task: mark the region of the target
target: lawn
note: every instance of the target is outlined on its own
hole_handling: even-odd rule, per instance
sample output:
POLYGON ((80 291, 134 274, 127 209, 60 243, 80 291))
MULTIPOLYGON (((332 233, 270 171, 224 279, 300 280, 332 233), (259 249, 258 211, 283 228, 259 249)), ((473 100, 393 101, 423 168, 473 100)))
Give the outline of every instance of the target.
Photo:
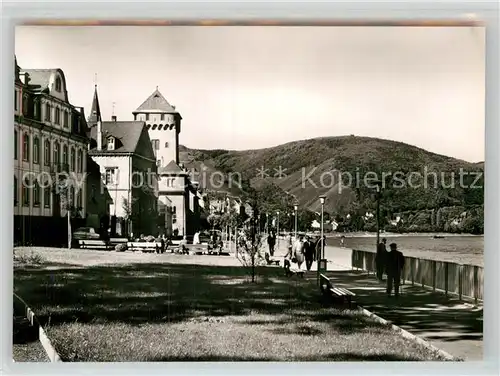
POLYGON ((90 265, 87 261, 92 258, 92 250, 66 254, 66 261, 58 252, 57 263, 51 261, 49 250, 44 255, 33 259, 40 264, 30 264, 26 259, 16 264, 14 274, 14 290, 29 303, 47 330, 48 336, 64 361, 135 361, 214 360, 237 361, 248 360, 327 361, 390 360, 442 360, 439 355, 412 341, 403 338, 386 326, 378 324, 355 311, 334 309, 323 305, 312 277, 302 280, 283 277, 282 268, 258 267, 258 282, 251 283, 246 269, 236 265, 212 265, 218 258, 223 263, 235 262, 233 257, 156 255, 149 255, 140 262, 131 261, 129 255, 108 251, 108 265, 90 265), (64 265, 63 261, 76 263, 71 258, 87 260, 84 265, 64 265), (119 263, 122 256, 128 263, 119 263))

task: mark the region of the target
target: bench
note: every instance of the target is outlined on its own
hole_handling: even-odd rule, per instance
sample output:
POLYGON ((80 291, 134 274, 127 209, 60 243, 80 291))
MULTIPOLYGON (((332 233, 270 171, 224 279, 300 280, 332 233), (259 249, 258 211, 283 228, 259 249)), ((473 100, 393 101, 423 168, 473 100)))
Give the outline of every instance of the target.
POLYGON ((145 253, 154 253, 158 250, 157 249, 161 250, 161 242, 129 242, 127 243, 128 249, 133 250, 141 251, 145 253))
POLYGON ((78 243, 80 248, 85 249, 102 249, 107 250, 112 249, 115 247, 114 246, 102 240, 93 239, 90 239, 86 240, 79 240, 78 243))
POLYGON ((352 305, 352 300, 356 295, 352 292, 346 289, 338 287, 333 286, 333 285, 329 278, 324 275, 325 274, 320 274, 320 288, 323 295, 324 296, 334 300, 342 300, 342 302, 347 302, 350 308, 352 305))
POLYGON ((274 265, 272 264, 279 266, 280 262, 280 259, 279 259, 272 257, 267 253, 265 255, 265 261, 266 261, 268 265, 274 265))

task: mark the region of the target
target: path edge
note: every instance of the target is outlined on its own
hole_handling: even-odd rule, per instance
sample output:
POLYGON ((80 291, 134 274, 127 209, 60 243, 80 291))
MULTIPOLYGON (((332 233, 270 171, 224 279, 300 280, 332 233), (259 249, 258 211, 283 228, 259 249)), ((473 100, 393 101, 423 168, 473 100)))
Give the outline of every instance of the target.
POLYGON ((18 300, 24 304, 25 308, 25 315, 28 320, 32 326, 38 326, 39 337, 38 339, 45 351, 51 363, 52 362, 63 362, 61 358, 55 349, 42 326, 39 321, 32 309, 28 306, 26 302, 15 293, 13 294, 18 300))
POLYGON ((405 338, 412 340, 432 351, 436 352, 447 360, 450 361, 462 361, 458 358, 441 349, 438 348, 422 338, 415 335, 400 327, 393 324, 363 307, 358 305, 358 310, 363 314, 376 321, 381 324, 390 326, 393 331, 397 332, 405 338))

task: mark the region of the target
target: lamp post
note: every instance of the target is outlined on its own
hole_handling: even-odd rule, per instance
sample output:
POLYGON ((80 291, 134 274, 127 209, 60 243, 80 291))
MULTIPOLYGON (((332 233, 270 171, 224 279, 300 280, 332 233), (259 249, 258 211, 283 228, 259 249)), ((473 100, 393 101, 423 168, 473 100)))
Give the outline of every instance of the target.
POLYGON ((279 225, 280 227, 279 216, 280 212, 279 211, 275 212, 277 213, 277 241, 278 249, 279 247, 280 240, 279 225))
POLYGON ((298 219, 298 215, 297 217, 298 211, 298 206, 296 203, 294 206, 295 223, 294 231, 294 235, 295 239, 297 239, 297 235, 298 219))
POLYGON ((323 195, 319 197, 321 205, 321 235, 320 240, 321 248, 319 254, 320 255, 316 255, 317 259, 317 281, 319 285, 320 277, 319 279, 320 271, 321 261, 324 261, 324 205, 326 198, 327 197, 323 195))
POLYGON ((266 213, 266 234, 269 234, 269 215, 270 214, 266 213))
POLYGON ((376 233, 376 245, 375 250, 377 250, 380 242, 380 206, 381 186, 381 181, 377 181, 376 184, 376 233))

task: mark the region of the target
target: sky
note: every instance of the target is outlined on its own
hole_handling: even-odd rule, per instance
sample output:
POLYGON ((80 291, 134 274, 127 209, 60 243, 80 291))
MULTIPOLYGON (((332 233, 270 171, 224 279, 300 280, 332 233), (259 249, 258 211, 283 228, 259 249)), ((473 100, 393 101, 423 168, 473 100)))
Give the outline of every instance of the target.
POLYGON ((18 26, 16 30, 15 51, 19 66, 26 69, 61 68, 65 74, 69 99, 73 105, 84 107, 88 117, 96 82, 103 118, 110 120, 113 110, 119 120, 133 120, 132 112, 158 87, 163 95, 183 116, 180 143, 192 148, 241 150, 270 147, 291 141, 318 137, 351 135, 375 137, 405 142, 433 152, 473 162, 484 161, 485 94, 485 32, 483 27, 277 27, 273 26, 219 27, 185 26, 64 26, 18 26))

